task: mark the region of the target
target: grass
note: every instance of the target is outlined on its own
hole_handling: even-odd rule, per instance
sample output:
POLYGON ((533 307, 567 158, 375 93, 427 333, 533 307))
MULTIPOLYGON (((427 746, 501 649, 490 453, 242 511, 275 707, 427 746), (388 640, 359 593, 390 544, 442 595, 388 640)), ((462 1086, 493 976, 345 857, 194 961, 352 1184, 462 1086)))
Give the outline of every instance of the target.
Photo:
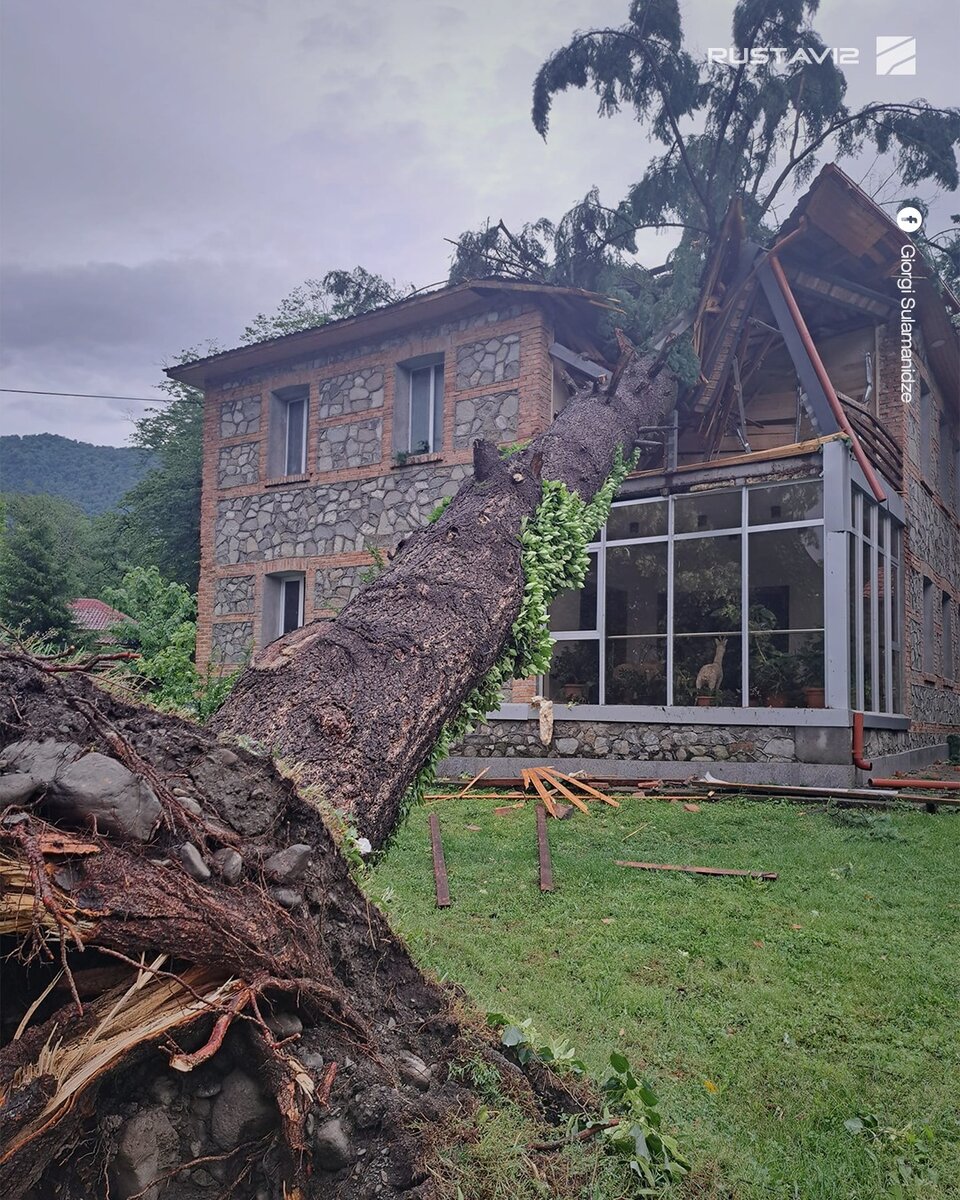
MULTIPOLYGON (((626 800, 618 810, 596 804, 590 815, 549 824, 556 892, 539 893, 533 804, 505 816, 493 815, 494 801, 479 798, 438 804, 454 905, 435 909, 426 809, 416 810, 366 886, 405 938, 421 965, 464 987, 480 1009, 533 1017, 539 1032, 549 1039, 567 1037, 591 1069, 600 1073, 612 1049, 620 1049, 659 1091, 662 1117, 695 1165, 685 1195, 708 1197, 870 1200, 915 1196, 939 1200, 960 1195, 960 1084, 957 1007, 960 984, 957 871, 960 818, 910 810, 875 816, 737 799, 703 805, 697 814, 665 802, 626 800), (775 883, 629 870, 613 865, 616 858, 779 871, 775 883), (844 1126, 855 1117, 867 1120, 858 1133, 844 1126)), ((604 1172, 562 1194, 610 1200, 627 1193, 604 1172)))

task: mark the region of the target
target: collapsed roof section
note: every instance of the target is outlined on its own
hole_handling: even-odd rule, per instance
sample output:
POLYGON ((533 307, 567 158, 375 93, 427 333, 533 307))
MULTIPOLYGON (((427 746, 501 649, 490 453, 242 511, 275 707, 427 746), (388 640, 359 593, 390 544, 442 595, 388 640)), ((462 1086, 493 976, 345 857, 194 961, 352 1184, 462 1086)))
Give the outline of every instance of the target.
MULTIPOLYGON (((926 361, 947 398, 960 403, 960 349, 950 316, 960 310, 960 302, 942 288, 910 237, 833 164, 824 167, 767 250, 745 240, 739 204, 732 205, 706 270, 700 300, 689 325, 702 366, 700 380, 679 398, 680 459, 703 461, 846 432, 869 478, 873 463, 895 489, 902 485, 901 449, 881 422, 877 381, 880 328, 899 317, 901 293, 896 283, 905 255, 910 261, 916 320, 926 361)), ((884 486, 877 480, 878 499, 884 486)))

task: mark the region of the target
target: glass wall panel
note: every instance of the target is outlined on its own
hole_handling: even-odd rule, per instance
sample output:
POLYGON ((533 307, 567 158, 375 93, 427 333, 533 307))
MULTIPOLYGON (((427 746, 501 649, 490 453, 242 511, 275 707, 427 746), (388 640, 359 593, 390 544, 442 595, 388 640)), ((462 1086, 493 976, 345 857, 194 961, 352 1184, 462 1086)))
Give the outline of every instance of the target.
POLYGON ((663 536, 666 536, 668 529, 667 501, 659 501, 650 503, 617 505, 613 506, 606 527, 606 541, 663 536))
POLYGON ((674 688, 673 702, 678 705, 709 704, 728 706, 740 706, 742 702, 741 637, 737 634, 710 634, 675 636, 673 658, 674 688))
POLYGON ((676 497, 674 501, 674 533, 687 533, 708 530, 739 528, 742 523, 742 492, 738 491, 706 492, 676 497))
POLYGON ((554 647, 550 673, 545 682, 545 694, 548 699, 563 703, 581 703, 594 704, 599 703, 599 639, 589 640, 559 640, 554 647))
POLYGON ((676 634, 697 633, 719 633, 739 631, 741 627, 741 539, 739 535, 677 541, 674 548, 674 630, 676 634))
POLYGON ((667 633, 667 543, 655 543, 649 545, 608 547, 606 552, 606 638, 667 633))
POLYGON ((753 488, 748 489, 748 521, 750 525, 760 525, 784 522, 796 522, 822 519, 823 513, 821 480, 799 482, 771 487, 753 488))
POLYGON ((606 640, 606 703, 622 705, 665 705, 667 701, 666 675, 666 660, 667 638, 663 636, 644 636, 640 637, 621 637, 606 640))
POLYGON ((597 624, 598 556, 596 552, 592 552, 588 555, 590 566, 582 589, 565 591, 556 597, 550 609, 550 629, 555 632, 566 631, 596 631, 597 624))

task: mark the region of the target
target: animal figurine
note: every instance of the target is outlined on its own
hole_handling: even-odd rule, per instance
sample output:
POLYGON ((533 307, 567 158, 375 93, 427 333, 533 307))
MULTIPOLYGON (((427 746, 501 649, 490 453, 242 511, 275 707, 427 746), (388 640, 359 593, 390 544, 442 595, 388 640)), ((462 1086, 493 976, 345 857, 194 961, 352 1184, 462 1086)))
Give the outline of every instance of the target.
POLYGON ((696 693, 703 694, 710 692, 716 694, 719 690, 723 677, 722 664, 727 642, 727 637, 716 637, 715 642, 715 654, 713 660, 703 665, 698 672, 696 679, 696 693))

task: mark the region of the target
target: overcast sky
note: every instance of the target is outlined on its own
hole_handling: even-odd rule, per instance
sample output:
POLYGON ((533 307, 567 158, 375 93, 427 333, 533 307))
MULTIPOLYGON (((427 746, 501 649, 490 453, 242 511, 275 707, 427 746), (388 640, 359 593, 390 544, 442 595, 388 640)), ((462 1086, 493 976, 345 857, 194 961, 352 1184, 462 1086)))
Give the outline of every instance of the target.
MULTIPOLYGON (((528 120, 531 83, 538 65, 576 29, 623 22, 628 0, 352 0, 0 0, 2 134, 0 383, 3 387, 153 397, 163 364, 186 347, 212 340, 231 347, 257 311, 270 311, 297 283, 333 268, 356 266, 421 286, 444 279, 452 249, 445 241, 491 217, 515 225, 542 215, 557 217, 595 183, 612 204, 640 174, 651 149, 629 116, 601 122, 591 93, 569 93, 558 100, 546 144, 528 120)), ((922 96, 938 104, 956 104, 960 13, 956 0, 822 0, 817 26, 829 44, 862 47, 862 65, 847 68, 851 103, 922 96), (872 53, 876 34, 917 35, 918 77, 876 78, 872 53)), ((0 432, 54 432, 98 443, 123 445, 146 403, 0 394, 0 432)), ((733 0, 681 0, 690 49, 728 45, 733 0)), ((890 171, 871 157, 844 167, 873 191, 890 171)), ((659 263, 672 243, 651 233, 641 244, 641 262, 659 263)), ((880 199, 897 199, 889 184, 880 199)))

